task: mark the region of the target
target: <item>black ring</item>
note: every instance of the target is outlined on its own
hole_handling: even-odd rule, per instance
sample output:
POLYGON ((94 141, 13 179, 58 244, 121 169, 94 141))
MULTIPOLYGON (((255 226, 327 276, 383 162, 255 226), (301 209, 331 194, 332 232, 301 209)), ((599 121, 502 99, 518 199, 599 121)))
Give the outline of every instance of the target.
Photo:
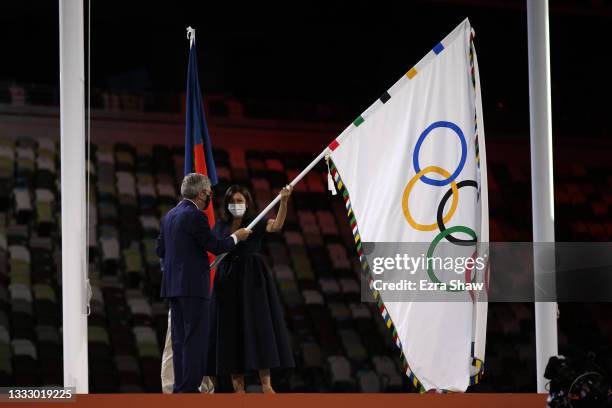
MULTIPOLYGON (((443 220, 443 213, 444 207, 446 203, 452 194, 452 188, 450 188, 443 197, 438 207, 437 214, 437 222, 440 232, 447 230, 443 220)), ((470 245, 475 243, 478 241, 475 239, 459 239, 452 236, 452 234, 448 234, 445 238, 450 242, 460 245, 470 245)), ((473 187, 477 189, 478 185, 476 181, 472 180, 465 180, 457 183, 457 189, 464 187, 469 186, 473 187)))

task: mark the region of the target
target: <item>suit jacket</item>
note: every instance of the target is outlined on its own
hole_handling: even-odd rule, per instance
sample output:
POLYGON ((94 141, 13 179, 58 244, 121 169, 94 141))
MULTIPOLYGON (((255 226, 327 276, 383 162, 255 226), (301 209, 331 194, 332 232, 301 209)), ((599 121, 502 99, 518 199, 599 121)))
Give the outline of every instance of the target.
POLYGON ((207 216, 188 200, 183 200, 166 214, 162 221, 156 251, 158 255, 162 260, 163 271, 161 287, 161 298, 180 297, 193 297, 210 298, 210 271, 207 251, 216 254, 227 252, 234 248, 235 244, 232 237, 220 239, 211 231, 207 216))

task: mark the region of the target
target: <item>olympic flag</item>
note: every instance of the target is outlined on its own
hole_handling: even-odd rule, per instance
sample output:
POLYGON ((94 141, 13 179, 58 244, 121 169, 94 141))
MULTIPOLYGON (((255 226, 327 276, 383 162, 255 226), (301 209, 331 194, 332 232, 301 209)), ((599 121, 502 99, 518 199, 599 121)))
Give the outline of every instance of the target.
MULTIPOLYGON (((478 68, 470 23, 466 19, 438 44, 333 141, 328 147, 332 175, 343 196, 362 265, 367 272, 370 267, 368 257, 363 252, 362 242, 394 242, 431 243, 434 247, 439 242, 488 242, 488 211, 486 161, 478 68)), ((390 301, 384 293, 372 290, 386 324, 399 348, 406 372, 413 384, 423 392, 430 389, 464 392, 469 385, 478 382, 484 367, 487 304, 483 302, 430 302, 390 301)))

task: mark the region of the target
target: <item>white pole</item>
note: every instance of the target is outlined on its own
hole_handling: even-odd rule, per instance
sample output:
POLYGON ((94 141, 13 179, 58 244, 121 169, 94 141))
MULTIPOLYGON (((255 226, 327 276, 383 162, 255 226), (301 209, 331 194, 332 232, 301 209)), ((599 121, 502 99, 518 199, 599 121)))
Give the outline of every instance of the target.
MULTIPOLYGON (((319 155, 290 182, 290 185, 293 187, 321 161, 329 152, 329 148, 325 148, 319 155)), ((280 193, 248 224, 247 229, 252 229, 280 200, 280 193)), ((210 265, 210 269, 214 269, 221 261, 225 256, 227 254, 222 254, 216 257, 214 262, 210 265)))
POLYGON ((60 52, 60 101, 61 169, 62 281, 64 387, 76 387, 76 393, 88 393, 88 363, 86 287, 85 275, 86 267, 86 208, 85 181, 86 169, 85 165, 84 74, 84 10, 82 0, 59 0, 60 52))
MULTIPOLYGON (((527 0, 529 79, 531 159, 532 201, 534 256, 534 277, 536 288, 543 289, 551 296, 555 290, 555 280, 545 275, 545 265, 554 265, 554 252, 542 251, 541 243, 551 243, 555 241, 554 232, 554 211, 552 137, 550 72, 548 0, 527 0)), ((537 376, 537 392, 544 392, 547 381, 543 376, 545 368, 550 357, 558 354, 557 333, 557 304, 553 302, 538 302, 536 297, 535 308, 537 376)))

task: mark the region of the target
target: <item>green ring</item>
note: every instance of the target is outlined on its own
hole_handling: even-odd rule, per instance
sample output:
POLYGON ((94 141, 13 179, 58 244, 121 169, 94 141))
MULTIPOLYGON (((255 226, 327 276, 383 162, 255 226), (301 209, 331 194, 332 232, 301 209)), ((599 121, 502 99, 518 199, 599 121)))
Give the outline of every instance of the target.
MULTIPOLYGON (((427 273, 432 283, 441 283, 433 271, 431 264, 431 258, 436 247, 439 242, 447 236, 456 232, 462 232, 469 235, 475 240, 477 240, 477 234, 471 228, 464 226, 454 226, 440 232, 434 239, 431 243, 427 253, 427 273)), ((447 289, 447 291, 457 292, 463 290, 453 290, 447 289)))

